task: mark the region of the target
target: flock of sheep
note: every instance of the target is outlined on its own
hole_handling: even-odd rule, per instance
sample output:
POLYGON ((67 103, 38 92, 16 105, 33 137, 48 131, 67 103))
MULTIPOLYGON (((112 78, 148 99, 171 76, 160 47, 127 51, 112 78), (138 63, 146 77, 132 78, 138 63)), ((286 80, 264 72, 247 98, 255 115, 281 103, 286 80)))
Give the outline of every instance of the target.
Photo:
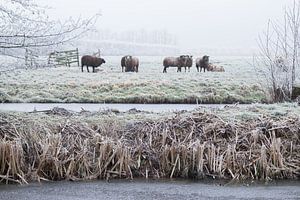
MULTIPOLYGON (((177 68, 177 72, 181 72, 181 68, 185 68, 185 72, 188 68, 188 72, 193 65, 193 56, 187 55, 182 55, 178 57, 168 57, 164 58, 163 62, 164 70, 163 68, 163 73, 167 73, 167 68, 172 67, 173 67, 177 68)), ((209 63, 209 56, 206 56, 206 55, 201 58, 197 58, 196 61, 196 67, 198 72, 204 70, 205 73, 205 71, 209 71, 224 72, 225 71, 223 67, 221 66, 216 66, 209 63)), ((127 56, 122 57, 121 62, 122 72, 138 72, 139 64, 139 59, 130 55, 125 55, 127 56)), ((93 72, 95 72, 95 68, 96 68, 102 65, 105 61, 104 59, 99 57, 86 55, 81 57, 81 67, 82 73, 85 65, 87 68, 88 73, 89 71, 89 67, 93 67, 93 72)))

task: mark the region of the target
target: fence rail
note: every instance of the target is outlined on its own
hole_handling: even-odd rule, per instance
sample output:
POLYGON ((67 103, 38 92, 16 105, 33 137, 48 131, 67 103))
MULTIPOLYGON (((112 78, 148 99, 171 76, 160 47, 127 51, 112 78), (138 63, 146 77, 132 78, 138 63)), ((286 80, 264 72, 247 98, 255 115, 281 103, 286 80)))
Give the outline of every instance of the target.
POLYGON ((72 63, 77 63, 78 67, 79 65, 79 52, 77 47, 75 50, 61 51, 55 51, 49 54, 48 63, 48 64, 63 65, 70 67, 72 63))
POLYGON ((39 56, 34 53, 35 52, 31 50, 26 48, 25 51, 25 66, 28 68, 32 68, 30 67, 36 66, 37 68, 38 62, 37 64, 37 60, 39 56))

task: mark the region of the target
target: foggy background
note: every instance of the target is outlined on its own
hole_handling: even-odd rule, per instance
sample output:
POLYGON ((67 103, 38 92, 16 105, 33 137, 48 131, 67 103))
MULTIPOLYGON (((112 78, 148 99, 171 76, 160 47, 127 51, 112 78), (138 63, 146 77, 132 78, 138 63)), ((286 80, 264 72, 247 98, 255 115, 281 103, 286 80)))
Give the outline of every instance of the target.
MULTIPOLYGON (((155 31, 171 35, 170 43, 165 43, 176 46, 180 52, 188 53, 203 52, 211 51, 217 54, 235 55, 239 54, 246 55, 252 55, 257 49, 257 40, 258 36, 266 27, 269 19, 281 21, 285 6, 291 3, 293 0, 153 0, 149 1, 143 0, 87 0, 83 1, 65 0, 40 0, 39 3, 50 6, 49 13, 50 17, 62 19, 81 16, 88 17, 100 12, 102 15, 97 23, 97 28, 100 33, 109 32, 113 34, 125 35, 130 32, 146 32, 151 35, 155 31)), ((94 39, 102 36, 94 35, 94 39)))

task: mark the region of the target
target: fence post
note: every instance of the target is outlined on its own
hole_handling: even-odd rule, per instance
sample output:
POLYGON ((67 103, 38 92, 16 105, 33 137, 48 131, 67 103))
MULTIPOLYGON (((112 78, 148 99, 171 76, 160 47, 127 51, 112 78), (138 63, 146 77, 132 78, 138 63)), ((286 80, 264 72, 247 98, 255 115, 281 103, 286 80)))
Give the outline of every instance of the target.
POLYGON ((28 66, 28 51, 26 47, 25 49, 25 63, 26 69, 28 66))
POLYGON ((68 66, 68 56, 66 52, 65 57, 65 65, 68 66))
POLYGON ((78 48, 76 48, 77 60, 78 68, 80 66, 79 61, 79 53, 78 48))

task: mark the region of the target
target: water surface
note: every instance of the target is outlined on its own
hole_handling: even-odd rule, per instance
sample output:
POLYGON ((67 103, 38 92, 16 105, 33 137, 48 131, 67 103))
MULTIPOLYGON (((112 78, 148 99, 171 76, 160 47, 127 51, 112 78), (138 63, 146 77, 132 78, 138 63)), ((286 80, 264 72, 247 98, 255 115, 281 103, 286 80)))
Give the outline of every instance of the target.
POLYGON ((211 182, 212 183, 184 181, 143 181, 145 180, 131 181, 116 180, 108 182, 104 181, 86 182, 70 182, 38 183, 26 185, 0 185, 0 199, 12 200, 16 199, 47 200, 79 200, 106 199, 110 200, 129 199, 141 199, 145 200, 152 199, 160 199, 164 200, 169 199, 223 199, 227 200, 244 199, 268 199, 272 200, 281 199, 299 199, 300 195, 300 186, 299 182, 285 182, 274 183, 266 185, 265 184, 245 185, 246 184, 230 185, 224 186, 223 184, 211 182))
POLYGON ((53 107, 58 107, 77 112, 80 112, 81 110, 85 110, 93 112, 94 111, 98 111, 102 110, 113 109, 118 110, 123 112, 127 111, 131 109, 135 109, 143 111, 154 112, 162 112, 181 111, 183 110, 190 111, 200 107, 220 108, 224 108, 224 106, 232 106, 234 105, 216 104, 93 104, 83 103, 85 104, 75 103, 66 104, 60 103, 43 103, 45 104, 39 103, 2 103, 0 106, 0 110, 7 111, 12 111, 27 112, 49 110, 55 108, 53 107))

